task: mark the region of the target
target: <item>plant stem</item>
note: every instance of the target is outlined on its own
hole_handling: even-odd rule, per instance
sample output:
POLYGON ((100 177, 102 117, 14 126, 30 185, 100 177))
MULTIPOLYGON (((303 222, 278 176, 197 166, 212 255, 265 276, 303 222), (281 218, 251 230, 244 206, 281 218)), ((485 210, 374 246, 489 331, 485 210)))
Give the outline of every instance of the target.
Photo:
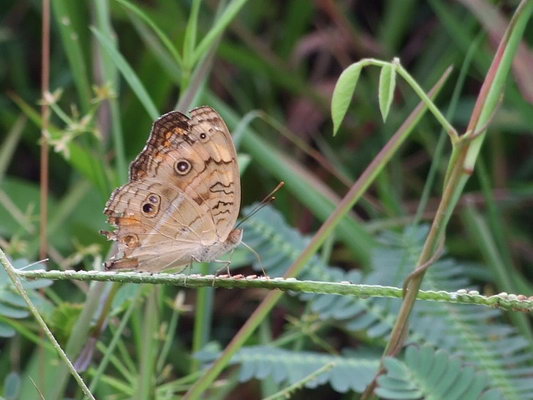
POLYGON ((144 312, 142 335, 142 348, 140 349, 140 355, 139 376, 137 390, 134 400, 147 400, 155 398, 155 365, 157 348, 156 337, 159 327, 158 318, 157 299, 157 287, 152 287, 156 290, 152 290, 148 296, 144 312))
MULTIPOLYGON (((446 227, 457 199, 456 193, 462 191, 462 187, 459 187, 459 181, 461 172, 462 162, 457 162, 453 170, 438 208, 429 233, 416 266, 420 266, 428 262, 433 256, 439 243, 444 236, 446 227)), ((399 313, 398 318, 392 332, 384 353, 387 356, 392 356, 397 354, 401 348, 404 340, 409 317, 413 307, 425 273, 424 271, 411 280, 410 280, 406 288, 405 298, 399 313)))
MULTIPOLYGON (((214 288, 212 287, 204 287, 198 289, 196 292, 196 301, 194 327, 193 334, 192 353, 195 354, 198 352, 208 343, 211 331, 213 306, 214 288)), ((200 360, 193 358, 191 362, 190 373, 200 370, 200 360)), ((208 274, 209 270, 209 265, 203 262, 200 266, 200 272, 203 274, 208 274)))
POLYGON ((43 102, 41 108, 42 127, 41 136, 40 169, 40 248, 39 253, 40 259, 45 259, 48 251, 47 232, 48 210, 49 165, 48 143, 49 135, 48 129, 50 116, 50 108, 46 99, 49 92, 50 70, 50 0, 43 0, 42 5, 43 10, 42 23, 41 76, 41 94, 43 102))
MULTIPOLYGON (((164 284, 188 288, 215 287, 229 289, 245 289, 256 288, 307 293, 344 295, 358 297, 376 297, 403 298, 402 288, 378 285, 355 284, 347 282, 310 281, 304 280, 275 278, 234 275, 230 277, 209 275, 196 275, 157 273, 152 274, 133 272, 126 272, 116 273, 92 271, 46 271, 42 270, 24 271, 16 271, 18 276, 27 279, 77 280, 86 281, 110 281, 126 283, 149 284, 159 285, 164 284)), ((459 304, 476 304, 508 310, 527 312, 533 312, 533 297, 511 294, 500 294, 489 296, 484 296, 474 291, 470 292, 464 291, 452 292, 427 290, 429 291, 418 291, 417 298, 421 300, 445 302, 459 304)))

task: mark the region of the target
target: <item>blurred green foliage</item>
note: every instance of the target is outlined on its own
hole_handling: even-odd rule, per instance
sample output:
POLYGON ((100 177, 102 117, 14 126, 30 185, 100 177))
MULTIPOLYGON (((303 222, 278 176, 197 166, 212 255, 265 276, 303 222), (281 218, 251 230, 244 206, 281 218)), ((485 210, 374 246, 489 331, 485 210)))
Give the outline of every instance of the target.
MULTIPOLYGON (((50 165, 49 222, 50 266, 80 269, 97 268, 107 256, 109 244, 97 231, 107 228, 102 210, 112 190, 127 179, 127 166, 144 145, 154 118, 179 106, 183 111, 205 103, 217 108, 233 130, 256 109, 266 118, 253 118, 242 133, 239 152, 251 160, 242 174, 243 205, 260 200, 281 178, 289 183, 273 204, 280 213, 266 220, 257 218, 251 232, 265 265, 283 266, 290 259, 276 246, 283 242, 293 251, 301 251, 304 234, 312 234, 333 210, 347 190, 420 100, 400 78, 393 96, 378 100, 379 70, 364 70, 335 139, 330 113, 330 98, 342 70, 361 58, 398 59, 427 91, 451 64, 456 70, 435 101, 459 131, 464 129, 495 50, 494 35, 506 27, 516 2, 484 3, 439 0, 362 2, 319 0, 267 1, 93 1, 53 0, 52 5, 50 68, 50 165), (273 236, 296 230, 275 242, 273 236), (388 116, 383 124, 380 105, 388 116)), ((61 281, 35 295, 49 324, 64 343, 91 344, 96 350, 83 375, 97 398, 169 399, 184 393, 199 378, 201 365, 191 349, 209 349, 209 344, 224 347, 251 313, 264 292, 248 291, 181 290, 165 287, 148 287, 140 293, 128 286, 120 290, 101 335, 94 332, 101 306, 87 286, 61 281), (118 329, 120 334, 101 374, 96 371, 118 329), (72 337, 80 312, 89 337, 72 337), (94 306, 94 316, 83 319, 83 312, 94 306), (129 308, 129 319, 121 329, 119 323, 129 308)), ((533 166, 533 88, 530 71, 520 68, 532 59, 533 30, 528 27, 502 102, 491 123, 479 164, 448 230, 446 249, 454 258, 448 271, 460 271, 461 284, 476 286, 486 293, 508 292, 531 294, 533 166)), ((208 398, 263 398, 295 383, 294 398, 357 398, 374 371, 399 302, 286 296, 234 360, 243 370, 228 369, 208 398), (338 358, 341 362, 319 378, 320 384, 305 381, 305 375, 338 358), (350 363, 371 360, 360 377, 350 363), (300 368, 303 355, 313 361, 300 368)), ((321 253, 320 279, 389 277, 388 284, 401 285, 407 258, 419 251, 420 231, 411 226, 418 209, 423 222, 432 220, 441 191, 450 146, 439 145, 440 125, 427 114, 321 253), (435 172, 427 201, 420 202, 431 166, 435 172)), ((41 119, 41 1, 5 1, 0 12, 0 245, 12 258, 37 259, 39 240, 39 191, 41 119)), ((415 356, 437 361, 446 372, 457 354, 477 373, 491 377, 488 383, 511 399, 533 398, 531 385, 520 379, 531 372, 533 341, 529 316, 478 313, 449 306, 419 309, 412 328, 413 342, 427 347, 415 356), (427 332, 435 321, 447 320, 445 338, 427 332), (484 335, 474 330, 476 314, 489 327, 484 335), (496 337, 507 342, 509 350, 493 345, 496 337), (524 368, 513 382, 511 366, 524 368), (449 358, 436 350, 443 347, 451 354, 449 358), (485 359, 498 360, 486 368, 485 359)), ((81 398, 77 388, 63 376, 56 355, 45 345, 37 327, 20 304, 13 304, 16 316, 0 309, 0 337, 0 376, 0 394, 9 399, 58 398, 81 398)), ((389 394, 400 383, 413 394, 425 393, 405 375, 395 383, 392 371, 382 381, 389 394)), ((254 259, 239 248, 233 266, 248 274, 254 259)), ((0 274, 0 301, 14 301, 5 276, 0 274)), ((412 359, 389 364, 411 375, 412 359)), ((418 375, 421 386, 431 376, 418 375)))

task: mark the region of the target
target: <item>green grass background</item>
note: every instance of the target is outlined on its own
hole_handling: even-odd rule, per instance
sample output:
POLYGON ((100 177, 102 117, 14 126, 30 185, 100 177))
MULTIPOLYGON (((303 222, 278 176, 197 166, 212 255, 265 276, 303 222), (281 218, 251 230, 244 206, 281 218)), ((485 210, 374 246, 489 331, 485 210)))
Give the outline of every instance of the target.
MULTIPOLYGON (((302 234, 313 234, 334 209, 349 188, 419 101, 405 82, 399 80, 387 122, 382 122, 377 95, 379 69, 363 71, 346 117, 337 135, 333 137, 330 109, 331 94, 342 69, 364 57, 390 60, 395 56, 427 91, 451 64, 455 69, 435 102, 459 131, 464 130, 495 49, 492 36, 514 10, 515 2, 487 3, 407 0, 372 2, 330 1, 104 1, 53 0, 51 24, 50 89, 56 95, 50 123, 49 218, 50 266, 92 270, 108 256, 109 244, 97 231, 108 228, 101 210, 113 189, 126 181, 128 165, 144 145, 154 118, 168 111, 206 104, 217 108, 234 132, 238 130, 242 172, 243 206, 259 200, 281 180, 288 182, 273 205, 288 224, 302 234)), ((447 254, 468 267, 461 271, 470 283, 488 294, 504 291, 531 295, 533 166, 532 148, 533 86, 530 73, 518 65, 530 65, 533 30, 527 26, 523 51, 518 55, 501 104, 494 117, 474 175, 450 223, 446 239, 447 254)), ((209 344, 223 349, 266 293, 254 290, 223 291, 124 286, 111 306, 111 316, 84 377, 90 383, 125 312, 130 317, 110 358, 110 365, 92 388, 97 398, 170 398, 185 393, 201 374, 201 362, 191 356, 209 344)), ((12 259, 38 260, 40 143, 41 5, 39 1, 7 1, 0 11, 0 246, 12 259)), ((414 222, 432 221, 439 198, 450 148, 436 121, 427 114, 320 253, 327 265, 368 273, 375 269, 375 254, 385 232, 400 234, 414 222)), ((0 392, 5 398, 36 399, 36 386, 46 399, 82 396, 72 381, 59 386, 50 365, 60 364, 32 319, 12 311, 23 309, 1 295, 6 309, 0 308, 0 392)), ((382 351, 385 339, 368 337, 364 329, 347 331, 327 319, 317 319, 306 301, 286 296, 263 323, 248 344, 265 344, 278 339, 278 348, 331 354, 363 347, 376 356, 382 351)), ((78 320, 95 286, 60 281, 40 291, 40 310, 62 345, 76 347, 76 329, 91 330, 94 320, 81 325, 78 320)), ((228 369, 210 398, 262 398, 286 387, 266 374, 240 384, 237 369, 228 369)), ((361 391, 343 392, 330 384, 297 392, 297 398, 358 398, 361 391)), ((532 350, 530 318, 513 314, 497 316, 523 336, 532 350)), ((237 253, 235 265, 243 273, 252 273, 249 256, 237 253)), ((6 280, 1 289, 9 292, 6 280)))

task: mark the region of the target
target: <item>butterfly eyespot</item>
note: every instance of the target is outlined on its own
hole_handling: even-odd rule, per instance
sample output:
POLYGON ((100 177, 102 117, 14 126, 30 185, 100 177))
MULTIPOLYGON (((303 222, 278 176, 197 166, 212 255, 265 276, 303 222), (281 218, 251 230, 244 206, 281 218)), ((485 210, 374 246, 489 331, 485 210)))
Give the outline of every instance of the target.
POLYGON ((141 210, 144 216, 149 217, 153 217, 157 215, 160 207, 161 202, 161 198, 158 194, 152 193, 150 193, 144 200, 142 203, 141 210))
POLYGON ((201 132, 199 136, 201 140, 203 140, 207 139, 207 136, 205 132, 201 132))
POLYGON ((183 159, 176 162, 175 167, 176 172, 180 175, 186 175, 191 169, 191 163, 188 161, 183 159))
POLYGON ((138 247, 139 243, 139 241, 137 235, 131 234, 123 237, 122 242, 129 248, 133 248, 138 247))

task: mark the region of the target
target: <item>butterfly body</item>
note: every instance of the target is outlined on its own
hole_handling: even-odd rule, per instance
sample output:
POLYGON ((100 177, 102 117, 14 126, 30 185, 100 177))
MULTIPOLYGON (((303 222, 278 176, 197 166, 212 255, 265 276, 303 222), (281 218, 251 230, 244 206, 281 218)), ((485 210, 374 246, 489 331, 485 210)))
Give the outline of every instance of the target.
POLYGON ((129 182, 114 191, 106 205, 104 212, 108 217, 108 222, 118 228, 113 232, 103 232, 108 238, 117 242, 116 252, 105 265, 107 270, 128 269, 153 272, 198 262, 213 261, 239 244, 242 237, 242 231, 234 228, 240 208, 240 181, 235 148, 229 132, 222 118, 211 107, 200 107, 190 111, 190 117, 176 111, 164 115, 155 122, 145 148, 131 164, 129 182))

